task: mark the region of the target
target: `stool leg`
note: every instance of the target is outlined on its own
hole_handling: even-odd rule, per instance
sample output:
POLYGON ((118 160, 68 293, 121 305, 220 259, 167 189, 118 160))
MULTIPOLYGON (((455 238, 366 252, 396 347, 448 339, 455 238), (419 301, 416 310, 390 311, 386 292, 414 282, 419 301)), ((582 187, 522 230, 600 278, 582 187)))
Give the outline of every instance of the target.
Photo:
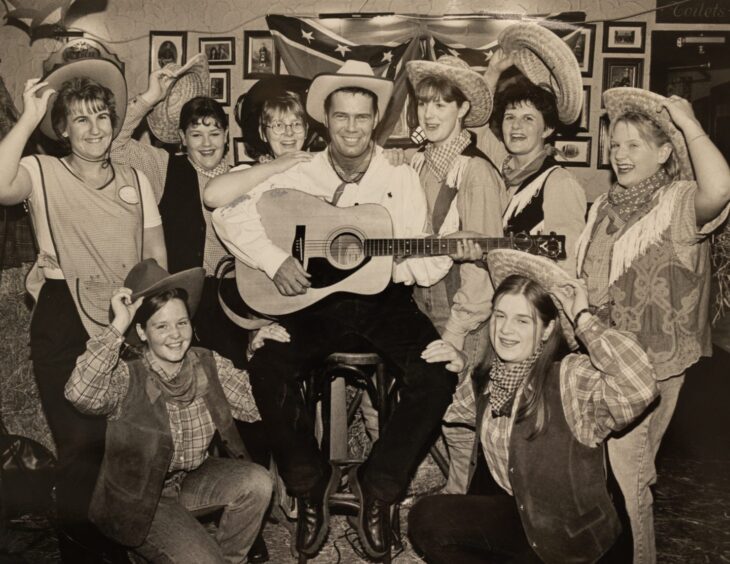
POLYGON ((329 419, 329 460, 342 460, 348 458, 348 450, 347 437, 348 429, 346 395, 346 383, 344 377, 340 376, 334 379, 330 384, 329 419))

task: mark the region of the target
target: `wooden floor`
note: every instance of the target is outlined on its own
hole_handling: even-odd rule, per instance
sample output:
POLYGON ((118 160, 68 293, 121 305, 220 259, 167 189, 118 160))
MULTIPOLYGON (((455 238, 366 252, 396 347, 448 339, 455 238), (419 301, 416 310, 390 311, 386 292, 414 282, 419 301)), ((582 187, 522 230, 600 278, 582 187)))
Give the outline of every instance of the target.
MULTIPOLYGON (((718 350, 713 358, 703 360, 689 372, 674 418, 665 438, 657 463, 659 480, 655 490, 655 512, 658 562, 662 564, 730 563, 730 408, 730 355, 718 350)), ((17 563, 53 563, 60 562, 53 532, 43 520, 23 523, 23 530, 3 530, 0 539, 0 564, 17 563)), ((332 519, 331 531, 326 545, 313 563, 353 563, 366 561, 360 556, 356 538, 342 517, 337 516, 332 519)), ((263 532, 274 564, 296 562, 289 551, 290 535, 287 527, 269 522, 263 532)), ((420 495, 438 488, 443 479, 435 465, 426 462, 413 482, 413 493, 420 495)), ((393 559, 395 563, 421 562, 404 539, 404 549, 393 559)), ((410 503, 407 499, 402 514, 403 528, 410 503)))

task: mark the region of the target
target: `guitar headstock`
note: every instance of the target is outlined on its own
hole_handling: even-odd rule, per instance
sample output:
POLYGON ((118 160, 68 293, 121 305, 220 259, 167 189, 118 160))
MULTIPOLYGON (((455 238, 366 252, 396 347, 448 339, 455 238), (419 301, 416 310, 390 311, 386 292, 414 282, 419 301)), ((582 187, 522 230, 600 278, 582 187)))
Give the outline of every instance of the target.
POLYGON ((513 242, 514 248, 535 255, 542 256, 556 260, 565 260, 567 257, 565 247, 565 235, 558 235, 553 232, 547 235, 531 235, 523 232, 513 235, 511 238, 513 242))

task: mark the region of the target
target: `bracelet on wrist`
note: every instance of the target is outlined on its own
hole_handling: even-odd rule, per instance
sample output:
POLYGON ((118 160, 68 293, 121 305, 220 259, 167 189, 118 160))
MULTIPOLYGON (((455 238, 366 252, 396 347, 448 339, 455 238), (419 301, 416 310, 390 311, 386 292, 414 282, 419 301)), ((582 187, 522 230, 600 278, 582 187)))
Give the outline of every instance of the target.
POLYGON ((591 312, 589 308, 583 308, 574 316, 573 323, 574 327, 577 327, 580 319, 582 315, 586 314, 591 315, 591 312))
POLYGON ((686 142, 687 145, 700 138, 704 137, 708 137, 708 134, 703 132, 703 133, 697 135, 691 139, 687 141, 686 142))

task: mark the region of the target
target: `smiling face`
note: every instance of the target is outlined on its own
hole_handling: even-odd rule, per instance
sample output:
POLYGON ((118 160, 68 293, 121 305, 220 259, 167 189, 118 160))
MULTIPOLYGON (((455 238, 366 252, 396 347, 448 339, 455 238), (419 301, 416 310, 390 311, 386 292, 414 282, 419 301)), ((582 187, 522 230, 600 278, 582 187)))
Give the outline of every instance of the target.
POLYGON ((138 335, 142 341, 146 343, 151 354, 167 374, 173 374, 183 360, 191 344, 193 331, 186 304, 180 298, 175 298, 168 301, 149 318, 143 327, 139 324, 135 325, 138 335))
POLYGON ((505 110, 502 122, 502 138, 507 149, 511 155, 530 160, 544 149, 545 141, 552 133, 553 129, 546 126, 542 113, 529 101, 524 101, 508 106, 505 110))
POLYGON ((181 143, 185 146, 190 160, 203 169, 212 170, 222 161, 225 151, 228 130, 223 128, 211 117, 205 117, 188 125, 184 132, 180 131, 181 143))
POLYGON ((369 146, 374 129, 378 123, 377 111, 373 107, 373 99, 365 94, 337 91, 331 94, 329 109, 325 118, 325 125, 328 129, 330 140, 330 146, 338 153, 345 157, 354 158, 363 155, 369 146))
POLYGON ((552 329, 553 321, 546 327, 537 314, 536 310, 524 295, 507 293, 499 297, 494 305, 489 324, 489 334, 497 356, 508 366, 524 361, 536 351, 542 340, 547 338, 552 329))
POLYGON ((87 160, 94 161, 104 159, 111 144, 113 136, 113 125, 110 111, 99 102, 78 101, 69 107, 66 119, 66 124, 61 134, 71 144, 72 152, 87 160))
POLYGON ((283 155, 301 150, 304 144, 306 133, 306 121, 303 116, 299 116, 292 112, 275 112, 269 122, 260 132, 263 140, 268 142, 269 146, 274 157, 277 158, 283 155), (275 130, 283 127, 283 131, 278 134, 275 130))
POLYGON ((610 162, 619 184, 625 187, 631 187, 648 178, 657 172, 670 157, 672 149, 669 143, 658 144, 642 133, 636 125, 630 122, 618 120, 611 128, 610 153, 610 162))

